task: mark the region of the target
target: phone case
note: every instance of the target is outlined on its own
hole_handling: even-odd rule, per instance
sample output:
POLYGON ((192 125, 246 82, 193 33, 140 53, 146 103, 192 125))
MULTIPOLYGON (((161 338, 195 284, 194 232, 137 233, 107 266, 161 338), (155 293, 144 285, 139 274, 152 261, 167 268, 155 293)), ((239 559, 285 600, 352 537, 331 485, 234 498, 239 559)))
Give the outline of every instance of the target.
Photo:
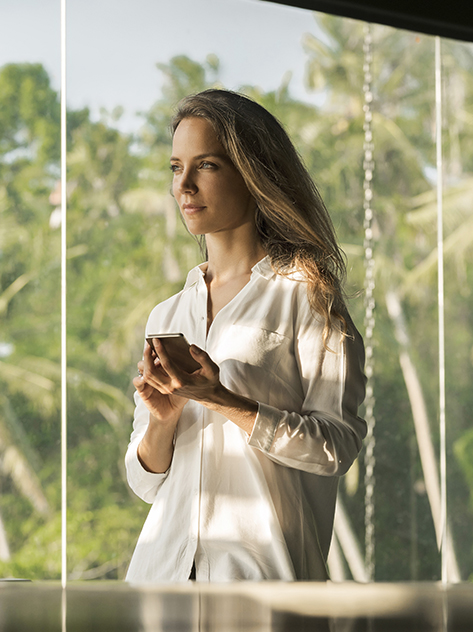
POLYGON ((176 364, 177 367, 189 373, 193 372, 201 367, 190 354, 189 349, 189 344, 185 337, 182 333, 173 333, 171 334, 151 334, 146 336, 146 339, 154 351, 153 338, 158 338, 161 342, 172 361, 176 364))

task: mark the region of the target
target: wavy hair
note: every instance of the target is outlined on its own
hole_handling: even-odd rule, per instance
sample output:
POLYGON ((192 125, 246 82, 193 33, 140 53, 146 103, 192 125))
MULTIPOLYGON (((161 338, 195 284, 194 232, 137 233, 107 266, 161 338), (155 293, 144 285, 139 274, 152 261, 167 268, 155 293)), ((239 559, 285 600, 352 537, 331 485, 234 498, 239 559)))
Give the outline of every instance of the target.
POLYGON ((220 142, 234 165, 242 176, 250 193, 256 202, 256 226, 262 244, 276 273, 288 276, 297 270, 307 283, 308 300, 313 312, 322 315, 325 320, 323 338, 325 347, 336 317, 346 332, 342 287, 346 273, 344 255, 337 242, 332 221, 321 197, 300 156, 279 121, 265 109, 247 96, 227 90, 210 89, 181 99, 171 123, 173 135, 182 119, 194 117, 204 118, 212 125, 220 142))

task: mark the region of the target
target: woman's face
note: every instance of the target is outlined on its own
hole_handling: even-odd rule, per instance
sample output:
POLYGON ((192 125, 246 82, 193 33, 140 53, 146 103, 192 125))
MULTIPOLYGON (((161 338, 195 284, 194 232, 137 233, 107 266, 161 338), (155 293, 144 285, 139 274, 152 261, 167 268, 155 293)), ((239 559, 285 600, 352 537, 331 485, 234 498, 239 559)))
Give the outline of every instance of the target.
POLYGON ((193 234, 215 234, 233 230, 249 222, 254 223, 255 204, 240 174, 226 154, 216 135, 212 125, 200 116, 182 119, 174 133, 172 155, 170 161, 173 174, 173 194, 179 206, 189 231, 193 234))

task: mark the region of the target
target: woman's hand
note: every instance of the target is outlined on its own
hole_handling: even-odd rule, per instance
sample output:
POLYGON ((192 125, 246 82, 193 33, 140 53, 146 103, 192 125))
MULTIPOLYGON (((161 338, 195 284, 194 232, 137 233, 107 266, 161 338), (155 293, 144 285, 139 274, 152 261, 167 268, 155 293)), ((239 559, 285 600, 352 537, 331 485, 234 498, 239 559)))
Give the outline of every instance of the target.
POLYGON ((207 353, 194 345, 190 345, 190 353, 201 367, 190 374, 180 368, 167 353, 158 339, 152 339, 159 358, 153 356, 150 345, 146 344, 143 361, 137 365, 143 376, 134 379, 133 383, 153 416, 160 421, 177 423, 183 408, 188 399, 192 399, 217 412, 233 422, 250 435, 259 409, 257 402, 230 391, 220 383, 219 368, 210 358, 207 353))
POLYGON ((219 368, 210 358, 206 352, 191 344, 189 350, 191 355, 197 362, 201 368, 190 374, 182 369, 166 351, 159 339, 152 339, 159 359, 152 361, 150 348, 148 355, 145 349, 143 377, 144 381, 158 391, 163 396, 167 396, 173 399, 177 397, 187 400, 192 399, 204 403, 209 403, 215 400, 216 395, 224 389, 219 378, 219 368))
POLYGON ((187 400, 182 397, 161 392, 156 386, 155 374, 160 370, 160 361, 153 353, 150 346, 146 343, 143 360, 137 364, 139 375, 133 379, 133 384, 144 403, 157 422, 164 423, 177 424, 178 419, 187 400))

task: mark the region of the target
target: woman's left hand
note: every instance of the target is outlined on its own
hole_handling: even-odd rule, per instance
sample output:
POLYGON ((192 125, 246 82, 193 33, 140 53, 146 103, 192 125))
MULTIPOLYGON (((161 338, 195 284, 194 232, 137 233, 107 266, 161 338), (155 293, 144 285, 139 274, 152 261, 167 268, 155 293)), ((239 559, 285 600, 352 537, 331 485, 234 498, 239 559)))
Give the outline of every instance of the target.
POLYGON ((164 395, 176 395, 205 403, 212 403, 224 388, 219 380, 219 367, 212 361, 207 353, 194 345, 190 346, 189 351, 193 358, 200 364, 201 368, 190 374, 183 370, 178 365, 166 351, 159 339, 152 339, 160 362, 156 365, 151 360, 145 361, 144 370, 145 381, 164 395))

